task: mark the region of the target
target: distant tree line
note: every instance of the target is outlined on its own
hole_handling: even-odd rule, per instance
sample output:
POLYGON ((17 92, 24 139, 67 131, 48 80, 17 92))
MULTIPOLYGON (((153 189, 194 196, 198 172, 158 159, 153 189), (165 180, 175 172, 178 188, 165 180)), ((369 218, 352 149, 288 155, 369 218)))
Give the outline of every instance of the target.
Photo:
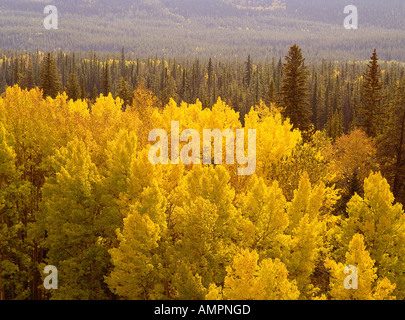
MULTIPOLYGON (((172 98, 177 102, 183 101, 192 103, 199 99, 205 107, 209 107, 220 97, 240 113, 242 120, 251 107, 262 100, 268 105, 287 93, 281 84, 287 71, 283 65, 284 59, 279 57, 264 61, 254 61, 250 55, 243 61, 224 59, 186 59, 158 57, 143 59, 127 55, 123 47, 120 55, 109 55, 93 53, 66 53, 61 51, 54 53, 20 53, 12 51, 0 52, 0 92, 4 92, 5 88, 16 84, 28 89, 39 86, 44 90, 44 95, 55 97, 57 93, 65 91, 71 99, 86 99, 93 103, 100 93, 107 95, 111 92, 114 97, 120 96, 127 104, 131 104, 132 93, 141 83, 159 98, 163 106, 172 98)), ((397 62, 381 62, 379 68, 372 71, 381 83, 377 86, 378 98, 371 91, 363 93, 363 84, 373 82, 364 75, 369 67, 364 62, 334 62, 323 60, 318 63, 308 64, 302 61, 306 75, 300 80, 305 86, 298 91, 293 93, 298 100, 304 100, 311 112, 310 118, 315 130, 327 129, 331 136, 335 137, 351 128, 357 112, 356 106, 363 106, 366 102, 364 98, 377 99, 379 104, 386 104, 395 92, 395 86, 404 75, 404 65, 397 62)), ((296 104, 297 100, 290 103, 296 104)))

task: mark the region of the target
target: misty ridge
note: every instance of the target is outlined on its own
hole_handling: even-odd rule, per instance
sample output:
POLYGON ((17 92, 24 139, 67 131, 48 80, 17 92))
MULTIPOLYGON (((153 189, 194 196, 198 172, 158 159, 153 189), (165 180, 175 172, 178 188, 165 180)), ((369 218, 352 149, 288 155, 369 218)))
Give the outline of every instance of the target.
POLYGON ((376 0, 356 0, 349 3, 345 0, 257 0, 253 1, 237 0, 143 0, 139 1, 125 0, 63 0, 48 1, 40 0, 2 0, 0 4, 0 48, 26 51, 50 51, 54 50, 77 51, 118 52, 124 45, 128 53, 133 53, 139 56, 166 56, 236 58, 245 58, 249 54, 258 59, 264 59, 276 56, 283 56, 291 43, 297 43, 302 46, 308 60, 328 59, 335 60, 368 59, 369 53, 374 47, 378 48, 382 60, 405 60, 404 22, 405 6, 403 1, 399 0, 380 1, 376 0), (343 10, 347 4, 357 5, 359 13, 359 30, 346 30, 343 26, 344 15, 343 10), (44 6, 51 4, 58 8, 59 26, 58 30, 45 30, 43 26, 44 6))

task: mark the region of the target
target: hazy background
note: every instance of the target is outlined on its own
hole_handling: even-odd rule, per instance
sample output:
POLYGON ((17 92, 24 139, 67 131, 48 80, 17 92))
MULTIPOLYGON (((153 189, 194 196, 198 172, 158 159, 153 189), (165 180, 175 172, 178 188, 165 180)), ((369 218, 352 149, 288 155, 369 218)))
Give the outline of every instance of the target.
POLYGON ((0 0, 0 49, 35 50, 47 51, 47 50, 119 52, 124 45, 126 52, 142 56, 224 57, 228 58, 241 57, 245 58, 249 53, 258 60, 275 56, 283 56, 293 43, 299 44, 308 60, 318 60, 322 58, 334 60, 367 60, 373 48, 377 48, 381 59, 405 61, 405 0, 285 0, 281 1, 265 0, 245 1, 241 0, 98 0, 0 0), (342 10, 349 4, 357 5, 359 12, 359 30, 346 30, 343 26, 345 15, 342 10), (59 18, 59 30, 46 30, 43 26, 43 21, 46 16, 43 12, 45 5, 53 4, 58 8, 59 18))

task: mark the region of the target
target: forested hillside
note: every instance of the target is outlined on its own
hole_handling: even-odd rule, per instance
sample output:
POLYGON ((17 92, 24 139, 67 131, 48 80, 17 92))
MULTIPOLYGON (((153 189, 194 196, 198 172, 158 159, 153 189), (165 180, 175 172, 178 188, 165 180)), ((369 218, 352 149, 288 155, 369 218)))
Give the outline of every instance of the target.
POLYGON ((337 63, 323 61, 317 64, 307 64, 299 46, 293 44, 283 59, 265 63, 248 58, 241 63, 211 59, 203 60, 128 59, 124 49, 119 57, 57 53, 19 54, 11 51, 4 54, 0 65, 4 91, 0 100, 0 299, 74 299, 207 300, 384 299, 403 299, 405 295, 404 261, 405 253, 404 177, 405 139, 405 82, 403 64, 381 62, 376 51, 370 53, 367 63, 337 63), (179 121, 180 130, 195 129, 201 136, 204 128, 257 130, 256 171, 250 176, 239 176, 236 164, 210 165, 193 162, 189 164, 152 164, 148 155, 151 147, 148 135, 155 127, 171 132, 171 121, 179 121), (42 269, 47 265, 58 266, 59 283, 58 290, 44 290, 42 269), (346 265, 358 267, 358 290, 347 290, 343 285, 346 265))
POLYGON ((258 59, 262 59, 282 56, 292 43, 299 43, 305 50, 307 60, 318 60, 324 58, 331 60, 360 60, 367 56, 371 47, 378 47, 382 60, 405 60, 404 23, 403 17, 405 13, 404 3, 400 0, 390 0, 383 3, 377 0, 357 0, 350 3, 357 6, 359 11, 359 30, 344 30, 343 25, 344 15, 343 10, 347 3, 343 0, 326 1, 320 0, 249 1, 195 0, 149 0, 135 1, 123 0, 111 1, 97 0, 93 1, 77 0, 66 1, 58 0, 50 1, 4 0, 0 2, 0 47, 11 49, 28 50, 50 50, 119 52, 123 45, 131 52, 143 57, 153 55, 172 57, 205 57, 244 58, 249 54, 258 59), (43 13, 44 5, 55 4, 60 14, 58 30, 44 30, 42 21, 46 17, 43 13))
POLYGON ((0 300, 405 300, 405 44, 404 0, 353 0, 359 11, 359 30, 344 29, 344 0, 0 0, 0 300), (44 6, 52 4, 58 8, 58 30, 44 28, 44 6))

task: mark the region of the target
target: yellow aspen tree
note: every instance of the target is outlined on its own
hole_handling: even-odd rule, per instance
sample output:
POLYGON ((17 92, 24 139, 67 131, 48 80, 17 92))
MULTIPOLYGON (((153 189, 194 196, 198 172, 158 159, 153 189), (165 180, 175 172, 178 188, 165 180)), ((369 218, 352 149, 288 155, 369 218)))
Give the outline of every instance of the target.
MULTIPOLYGON (((209 201, 201 197, 197 197, 194 202, 187 204, 180 208, 176 208, 173 214, 174 234, 176 241, 175 247, 176 249, 176 256, 179 262, 188 265, 190 270, 194 275, 199 274, 202 278, 202 283, 207 286, 212 282, 219 282, 224 276, 223 270, 220 266, 224 258, 221 254, 224 250, 223 243, 224 239, 220 239, 217 225, 217 221, 219 216, 217 206, 209 201)), ((183 288, 185 284, 179 283, 183 288)))
POLYGON ((295 280, 289 281, 289 273, 286 266, 278 259, 265 259, 261 261, 260 266, 258 277, 260 283, 264 284, 264 294, 262 299, 269 300, 296 300, 299 298, 300 294, 295 280))
POLYGON ((140 148, 145 148, 148 144, 148 135, 144 132, 148 133, 157 127, 152 119, 152 116, 159 104, 159 100, 156 97, 151 90, 147 89, 143 83, 141 83, 134 92, 133 96, 132 105, 127 107, 127 112, 128 110, 130 114, 134 113, 141 122, 137 129, 136 133, 139 139, 140 148))
POLYGON ((259 281, 258 276, 259 270, 258 261, 259 257, 256 251, 251 251, 243 249, 234 259, 232 265, 227 267, 227 274, 225 278, 223 290, 224 299, 229 300, 260 300, 264 295, 264 284, 259 281))
POLYGON ((122 233, 118 230, 118 238, 120 242, 118 248, 111 249, 110 252, 114 268, 110 275, 106 278, 106 282, 114 293, 125 299, 136 300, 146 300, 163 298, 164 294, 163 284, 159 280, 156 269, 157 262, 154 258, 154 253, 158 247, 158 242, 160 238, 160 231, 158 225, 154 223, 148 215, 142 215, 135 211, 127 216, 124 220, 124 227, 122 233))
POLYGON ((12 139, 0 121, 0 300, 7 300, 16 299, 20 300, 29 298, 29 292, 27 283, 32 280, 32 273, 28 271, 32 265, 29 242, 23 239, 27 232, 27 227, 24 223, 24 216, 20 209, 29 204, 30 184, 20 179, 20 173, 18 169, 15 165, 16 154, 9 142, 12 139))
POLYGON ((93 147, 92 158, 98 167, 105 162, 106 158, 105 151, 107 147, 107 142, 119 132, 121 126, 122 112, 122 105, 123 101, 119 98, 114 99, 110 93, 108 96, 101 95, 91 107, 91 119, 89 128, 96 144, 93 147))
POLYGON ((265 113, 261 112, 252 108, 245 118, 245 130, 250 129, 257 129, 257 140, 261 142, 257 146, 257 174, 269 180, 272 180, 274 166, 285 157, 288 157, 292 153, 294 149, 302 140, 300 132, 297 130, 292 130, 292 126, 288 120, 283 120, 281 114, 277 111, 265 113))
POLYGON ((46 232, 45 246, 48 250, 46 262, 57 267, 59 272, 59 289, 52 291, 52 299, 106 299, 108 293, 105 287, 103 275, 108 273, 109 257, 104 241, 105 234, 104 230, 113 227, 112 225, 105 226, 102 222, 106 217, 97 191, 103 180, 94 164, 91 160, 89 152, 82 141, 75 139, 66 146, 57 151, 53 161, 55 173, 48 178, 43 188, 43 201, 42 201, 44 216, 42 217, 46 232))
POLYGON ((363 235, 356 233, 350 242, 346 255, 345 264, 336 262, 329 258, 325 260, 325 265, 330 271, 330 290, 328 294, 331 299, 344 300, 374 300, 395 299, 394 292, 396 285, 391 283, 387 278, 377 278, 377 269, 375 266, 375 261, 371 258, 369 253, 366 248, 363 235), (345 288, 345 278, 349 276, 344 271, 346 266, 354 266, 357 270, 357 288, 345 288))
POLYGON ((126 299, 147 300, 163 299, 167 295, 164 276, 161 271, 162 261, 163 255, 159 247, 160 242, 165 233, 166 226, 165 211, 165 205, 166 201, 164 197, 160 192, 156 182, 152 185, 145 188, 141 195, 141 201, 130 207, 131 211, 124 220, 123 231, 117 229, 119 244, 117 248, 114 248, 109 251, 111 255, 114 268, 110 275, 106 279, 106 281, 112 291, 118 295, 126 299))
POLYGON ((173 202, 177 207, 174 211, 172 219, 174 236, 179 257, 186 256, 189 262, 202 267, 192 270, 201 276, 203 284, 207 287, 212 282, 221 284, 226 272, 222 266, 231 260, 238 243, 243 240, 245 220, 241 217, 240 211, 233 205, 235 194, 229 182, 230 177, 226 169, 220 166, 215 167, 209 166, 203 167, 195 165, 187 174, 176 190, 176 196, 173 202), (199 238, 206 240, 206 244, 200 241, 199 238))
POLYGON ((261 256, 262 252, 266 257, 281 257, 283 250, 282 248, 288 244, 288 236, 283 233, 289 224, 289 219, 286 210, 287 206, 287 202, 276 180, 269 186, 266 185, 263 178, 259 178, 254 175, 249 183, 246 193, 238 200, 241 204, 242 215, 248 219, 252 225, 252 235, 244 240, 244 245, 256 250, 261 256))
POLYGON ((394 202, 394 198, 389 185, 386 179, 382 177, 381 173, 372 173, 364 182, 364 199, 356 194, 352 198, 347 205, 347 210, 348 218, 343 221, 339 244, 340 252, 336 252, 341 256, 341 252, 346 249, 349 242, 355 233, 361 233, 364 237, 364 241, 370 253, 371 258, 375 261, 378 266, 378 274, 379 278, 387 277, 391 282, 396 283, 397 287, 395 294, 400 299, 404 298, 405 278, 403 273, 405 262, 405 218, 402 205, 394 202))
POLYGON ((290 273, 291 277, 297 281, 298 288, 301 294, 301 298, 310 298, 318 291, 311 278, 318 262, 325 250, 325 241, 326 223, 319 219, 321 209, 325 201, 326 197, 325 186, 321 183, 312 187, 308 176, 305 172, 301 178, 298 189, 294 193, 294 198, 288 205, 287 211, 290 223, 286 231, 292 237, 287 255, 286 264, 290 273))
POLYGON ((278 259, 265 259, 258 263, 260 257, 255 250, 251 251, 246 249, 241 249, 234 259, 232 265, 228 266, 223 288, 212 284, 210 285, 209 290, 206 296, 206 300, 294 300, 299 298, 299 292, 294 281, 289 281, 288 276, 288 271, 285 265, 278 259))

